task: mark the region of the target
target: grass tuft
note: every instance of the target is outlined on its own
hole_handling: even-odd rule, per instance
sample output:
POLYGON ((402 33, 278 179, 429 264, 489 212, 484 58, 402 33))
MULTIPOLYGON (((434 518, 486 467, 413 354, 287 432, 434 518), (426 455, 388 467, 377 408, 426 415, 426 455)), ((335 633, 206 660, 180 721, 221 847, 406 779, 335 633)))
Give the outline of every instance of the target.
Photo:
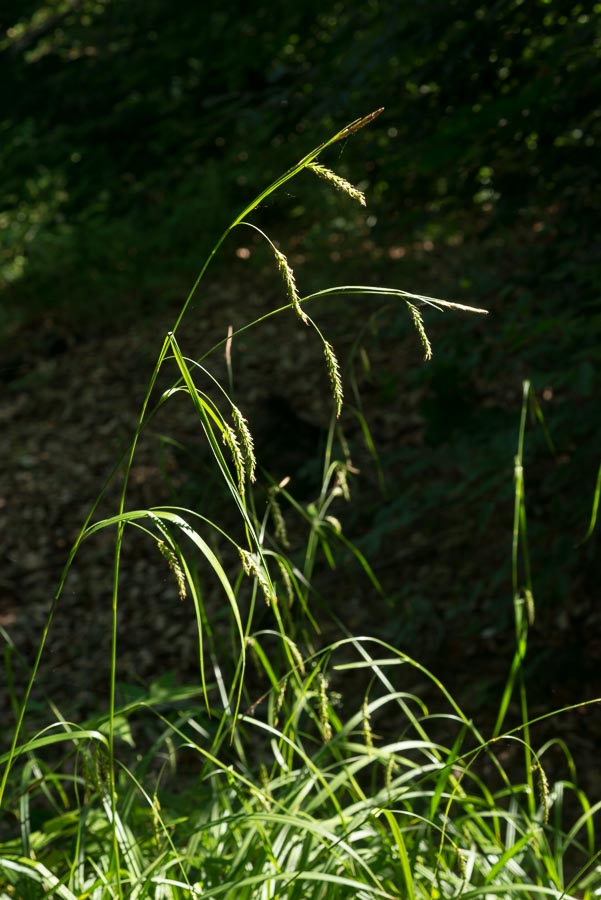
MULTIPOLYGON (((212 258, 228 235, 272 193, 307 167, 344 190, 359 191, 314 161, 331 144, 353 134, 377 116, 380 110, 354 121, 321 144, 249 203, 217 242, 160 351, 124 465, 114 469, 125 472, 116 514, 95 520, 109 480, 82 527, 62 574, 21 705, 12 690, 17 719, 9 750, 1 756, 0 801, 7 816, 0 828, 0 900, 55 898, 66 900, 210 900, 392 898, 423 900, 554 897, 558 900, 591 900, 601 893, 601 857, 595 829, 601 803, 592 804, 578 785, 571 754, 559 740, 534 747, 538 721, 529 718, 523 669, 534 606, 526 528, 524 453, 526 413, 533 396, 526 382, 516 457, 512 565, 516 649, 491 735, 483 735, 438 678, 398 648, 374 637, 346 635, 326 644, 311 611, 318 559, 335 569, 337 548, 353 554, 376 592, 381 588, 366 559, 346 537, 334 500, 350 500, 348 477, 356 473, 343 438, 335 447, 336 425, 330 429, 319 496, 305 507, 288 494, 285 480, 267 491, 267 510, 259 517, 253 490, 257 467, 250 427, 227 392, 203 363, 223 342, 196 361, 184 355, 175 334, 212 258), (41 659, 70 568, 82 544, 108 529, 116 533, 112 580, 111 667, 109 708, 82 722, 70 722, 52 705, 53 723, 38 729, 25 722, 41 659), (160 549, 176 580, 180 597, 190 597, 198 633, 199 683, 185 688, 161 681, 133 691, 117 685, 117 643, 124 544, 133 528, 160 549), (238 524, 234 533, 197 510, 166 507, 132 510, 127 503, 129 479, 140 436, 162 405, 183 392, 207 443, 238 524), (176 382, 151 406, 158 377, 167 365, 175 369, 176 382), (233 427, 227 423, 207 391, 207 383, 231 408, 233 427), (408 686, 425 681, 437 707, 432 711, 408 686), (550 748, 563 750, 565 771, 551 777, 550 748), (199 585, 208 572, 219 589, 207 601, 199 585), (521 712, 521 724, 503 731, 508 712, 515 707, 521 712), (296 542, 291 551, 282 508, 284 504, 296 542), (232 455, 234 472, 223 454, 223 441, 232 455), (246 651, 256 667, 252 678, 246 666, 246 651), (295 545, 306 528, 306 548, 295 545), (278 573, 279 597, 269 569, 278 573)), ((336 294, 393 296, 407 305, 428 359, 432 352, 417 302, 440 308, 470 308, 399 290, 351 285, 329 288, 301 299, 287 258, 274 247, 289 301, 269 316, 293 308, 322 340, 337 416, 343 401, 340 367, 332 346, 300 306, 336 294)))

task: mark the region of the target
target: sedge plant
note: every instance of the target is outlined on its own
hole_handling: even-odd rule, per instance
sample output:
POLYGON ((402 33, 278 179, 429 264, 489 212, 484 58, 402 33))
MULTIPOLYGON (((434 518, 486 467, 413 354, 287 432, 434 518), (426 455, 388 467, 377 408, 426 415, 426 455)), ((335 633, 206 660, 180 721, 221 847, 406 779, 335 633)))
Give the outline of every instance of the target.
POLYGON ((338 459, 333 425, 327 444, 322 487, 315 502, 303 508, 287 491, 285 483, 272 484, 265 513, 259 514, 252 495, 257 466, 251 427, 227 390, 210 371, 210 356, 224 344, 273 315, 291 314, 321 342, 336 420, 343 404, 343 383, 336 351, 311 316, 312 305, 336 294, 364 300, 387 294, 404 303, 428 359, 432 352, 421 312, 426 307, 483 311, 397 289, 358 285, 334 286, 302 297, 286 255, 249 217, 269 195, 306 170, 363 205, 364 194, 321 163, 320 154, 376 119, 380 109, 350 124, 310 152, 247 205, 217 241, 161 347, 127 455, 110 477, 122 476, 119 506, 113 517, 95 519, 104 486, 69 555, 53 601, 24 697, 16 700, 17 720, 9 750, 1 757, 0 801, 15 827, 0 832, 0 899, 58 897, 70 900, 128 898, 301 898, 594 897, 601 884, 593 807, 578 787, 569 750, 562 745, 569 777, 550 786, 545 773, 545 747, 533 750, 522 673, 532 588, 526 555, 525 502, 520 470, 525 418, 522 422, 516 469, 516 516, 514 530, 514 595, 518 646, 493 734, 482 735, 436 677, 400 650, 370 636, 343 635, 326 648, 300 644, 289 609, 294 602, 310 623, 314 565, 319 552, 331 559, 336 543, 352 550, 376 589, 378 582, 361 553, 348 542, 331 510, 334 498, 347 495, 352 467, 343 449, 338 459), (82 544, 108 528, 114 531, 111 662, 108 710, 83 723, 66 721, 57 709, 55 723, 29 737, 23 729, 29 700, 67 576, 82 544), (131 529, 140 530, 171 572, 181 597, 190 599, 198 635, 199 683, 120 700, 117 688, 119 585, 124 540, 131 529), (168 506, 128 510, 129 480, 141 433, 173 396, 186 395, 240 523, 234 534, 197 509, 168 506), (268 245, 281 276, 285 302, 198 357, 186 353, 182 322, 213 258, 233 230, 241 227, 257 229, 268 245), (199 573, 211 570, 229 614, 231 645, 215 633, 199 573), (283 505, 308 524, 307 548, 301 560, 289 554, 283 505), (441 708, 434 713, 404 686, 406 671, 417 672, 437 690, 441 708), (495 750, 501 738, 524 748, 523 778, 508 773, 495 750), (508 732, 503 729, 510 698, 518 691, 524 722, 508 732), (138 722, 153 722, 152 740, 144 747, 136 737, 138 722), (257 610, 268 604, 273 621, 269 627, 257 627, 257 610), (174 372, 171 386, 154 399, 160 373, 174 372), (264 688, 255 694, 249 686, 249 670, 259 671, 264 688), (566 796, 580 809, 572 825, 566 824, 566 796), (524 587, 518 581, 518 558, 527 562, 524 587), (41 826, 34 823, 39 804, 46 810, 41 826))

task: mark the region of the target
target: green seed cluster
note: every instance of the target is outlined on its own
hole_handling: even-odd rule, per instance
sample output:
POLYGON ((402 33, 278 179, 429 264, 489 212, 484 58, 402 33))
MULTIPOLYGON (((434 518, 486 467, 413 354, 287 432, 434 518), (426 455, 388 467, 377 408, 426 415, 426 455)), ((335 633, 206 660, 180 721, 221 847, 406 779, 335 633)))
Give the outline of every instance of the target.
POLYGON ((178 588, 178 594, 181 601, 185 600, 187 595, 186 578, 176 554, 163 540, 158 540, 158 547, 161 553, 166 560, 175 578, 178 588))
POLYGON ((297 315, 305 324, 309 324, 309 317, 302 311, 300 300, 300 295, 295 280, 293 271, 285 255, 275 247, 274 249, 278 267, 284 279, 286 286, 288 298, 297 315))
POLYGON ((407 304, 424 350, 424 359, 427 361, 432 358, 432 348, 426 332, 421 313, 416 306, 409 302, 407 304))
POLYGON ((327 367, 337 411, 337 417, 339 417, 342 409, 343 397, 342 381, 338 361, 333 348, 329 342, 324 341, 324 354, 326 359, 327 367))
POLYGON ((345 179, 326 167, 314 162, 308 164, 308 168, 320 177, 333 185, 338 190, 346 194, 353 199, 359 202, 362 206, 366 206, 366 200, 364 194, 345 179))

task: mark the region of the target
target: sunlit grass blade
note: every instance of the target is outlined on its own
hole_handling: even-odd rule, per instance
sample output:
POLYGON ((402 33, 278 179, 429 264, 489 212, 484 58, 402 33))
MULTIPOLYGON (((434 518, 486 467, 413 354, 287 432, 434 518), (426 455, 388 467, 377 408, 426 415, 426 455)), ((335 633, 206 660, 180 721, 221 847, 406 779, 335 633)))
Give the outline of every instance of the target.
POLYGON ((597 521, 597 517, 601 495, 601 463, 600 465, 597 474, 596 484, 593 497, 591 516, 588 528, 585 535, 579 545, 588 541, 592 535, 595 529, 597 521))

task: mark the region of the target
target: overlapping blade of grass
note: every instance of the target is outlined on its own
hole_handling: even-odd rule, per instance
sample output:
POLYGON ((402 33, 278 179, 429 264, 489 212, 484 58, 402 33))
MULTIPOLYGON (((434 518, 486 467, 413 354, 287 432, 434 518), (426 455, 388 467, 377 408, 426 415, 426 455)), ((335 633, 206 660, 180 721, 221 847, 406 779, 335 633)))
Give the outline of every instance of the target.
MULTIPOLYGON (((178 348, 175 335, 188 308, 197 291, 211 261, 229 234, 272 193, 312 163, 320 153, 332 144, 351 135, 375 119, 383 110, 379 109, 350 123, 304 156, 301 160, 259 193, 230 224, 218 240, 207 258, 183 305, 170 333, 165 337, 149 382, 140 413, 137 428, 126 456, 124 474, 118 513, 121 517, 125 510, 130 475, 140 436, 152 414, 150 403, 159 375, 171 349, 176 359, 182 378, 188 389, 202 421, 206 424, 207 409, 200 401, 200 396, 192 383, 188 367, 178 348)), ((39 647, 13 736, 13 753, 18 743, 33 684, 36 678, 49 631, 69 572, 80 547, 84 534, 107 487, 120 468, 120 462, 108 478, 89 514, 71 550, 56 591, 39 647)), ((117 617, 119 601, 118 585, 125 523, 118 521, 117 526, 113 572, 112 610, 111 711, 114 711, 115 699, 117 617)), ((210 436, 212 432, 209 426, 207 437, 211 445, 221 472, 227 483, 231 481, 220 450, 210 436)), ((0 805, 4 795, 12 764, 12 752, 6 764, 0 784, 0 805)), ((244 503, 240 507, 241 515, 245 516, 244 503)), ((239 496, 240 490, 233 492, 235 497, 239 496)), ((113 737, 111 732, 110 741, 112 747, 113 737)))
MULTIPOLYGON (((148 788, 148 760, 137 771, 121 766, 116 821, 105 778, 95 785, 91 778, 78 808, 79 824, 69 809, 30 833, 21 848, 0 847, 13 886, 28 884, 63 897, 114 897, 119 890, 131 897, 379 897, 532 896, 577 897, 599 886, 594 820, 601 804, 590 805, 574 785, 564 780, 549 786, 548 797, 538 796, 532 813, 528 781, 511 778, 494 752, 498 740, 485 740, 443 689, 440 703, 449 710, 432 716, 422 702, 401 689, 413 660, 377 640, 343 640, 314 656, 284 676, 285 690, 277 683, 270 692, 274 700, 238 716, 237 733, 242 752, 226 738, 233 725, 230 713, 224 712, 226 731, 217 727, 212 739, 200 736, 194 714, 179 712, 177 722, 158 709, 156 714, 177 754, 196 757, 196 776, 180 796, 148 788), (324 708, 321 684, 360 675, 368 693, 362 697, 353 691, 355 709, 340 718, 334 694, 328 689, 324 708), (563 797, 573 791, 582 809, 574 824, 566 826, 563 797), (119 869, 110 850, 115 831, 120 844, 119 869), (330 722, 329 740, 324 739, 323 716, 330 722)), ((41 789, 34 767, 24 788, 32 803, 41 789)), ((62 803, 72 806, 72 792, 65 777, 62 803)), ((44 749, 46 736, 40 734, 28 750, 44 749)), ((101 732, 91 729, 80 738, 93 741, 101 732)), ((548 745, 531 757, 543 764, 548 745)), ((130 706, 130 715, 144 703, 130 706)))
MULTIPOLYGON (((251 432, 226 391, 217 386, 234 423, 233 428, 200 381, 216 382, 202 363, 219 345, 195 360, 185 356, 175 335, 214 254, 228 236, 270 194, 306 168, 362 201, 355 188, 315 160, 327 147, 369 123, 377 113, 355 121, 315 149, 250 202, 217 241, 158 356, 125 463, 118 512, 93 524, 96 504, 84 524, 63 572, 17 721, 0 788, 1 800, 17 760, 24 760, 20 782, 10 783, 19 839, 0 837, 1 900, 14 897, 115 898, 301 898, 388 897, 431 898, 511 896, 593 897, 601 887, 594 819, 601 804, 591 805, 572 779, 548 785, 543 751, 533 749, 522 672, 532 591, 527 549, 523 449, 529 386, 525 386, 515 469, 516 493, 512 554, 517 648, 492 737, 484 738, 435 676, 398 649, 370 638, 349 638, 304 658, 281 610, 272 571, 307 613, 318 548, 333 565, 332 541, 348 544, 376 588, 378 584, 366 560, 345 539, 330 506, 339 488, 340 462, 332 457, 333 425, 327 445, 322 489, 316 502, 304 509, 279 485, 277 491, 310 525, 309 542, 300 568, 285 556, 284 531, 268 547, 266 519, 257 517, 249 488, 254 470, 251 432), (82 727, 63 722, 26 740, 20 738, 24 716, 52 620, 71 564, 82 542, 111 526, 116 532, 113 572, 110 702, 108 713, 82 727), (164 556, 182 593, 192 595, 198 633, 202 696, 208 722, 199 723, 198 707, 185 712, 180 705, 192 695, 172 690, 155 703, 148 697, 120 707, 117 702, 117 621, 122 548, 128 526, 143 529, 164 556), (243 525, 244 547, 199 512, 172 508, 126 511, 129 478, 140 436, 154 414, 150 403, 161 369, 174 362, 177 379, 154 409, 184 390, 243 525), (235 663, 225 675, 214 646, 204 644, 207 616, 186 541, 215 576, 224 593, 233 626, 235 663), (200 530, 208 528, 239 552, 242 570, 252 579, 251 609, 244 620, 240 605, 241 572, 234 577, 200 530), (438 689, 442 711, 432 716, 421 699, 405 692, 403 676, 409 669, 438 689), (137 716, 150 715, 162 732, 147 752, 132 751, 137 716), (495 750, 502 736, 523 746, 524 771, 508 773, 495 750), (270 605, 278 629, 253 630, 253 606, 261 594, 270 605), (259 698, 246 689, 246 658, 252 654, 268 687, 259 698), (501 734, 514 689, 519 690, 522 724, 507 736, 501 734), (581 810, 574 825, 565 824, 565 793, 575 796, 581 810), (177 766, 183 757, 187 762, 178 794, 177 766), (210 653, 214 678, 208 679, 204 662, 210 653)), ((420 307, 484 311, 396 289, 352 285, 333 287, 302 298, 285 255, 272 243, 289 302, 241 328, 237 334, 288 308, 314 327, 323 345, 337 413, 343 398, 339 366, 332 347, 305 311, 308 303, 336 295, 395 296, 405 303, 428 358, 431 352, 420 307)))

